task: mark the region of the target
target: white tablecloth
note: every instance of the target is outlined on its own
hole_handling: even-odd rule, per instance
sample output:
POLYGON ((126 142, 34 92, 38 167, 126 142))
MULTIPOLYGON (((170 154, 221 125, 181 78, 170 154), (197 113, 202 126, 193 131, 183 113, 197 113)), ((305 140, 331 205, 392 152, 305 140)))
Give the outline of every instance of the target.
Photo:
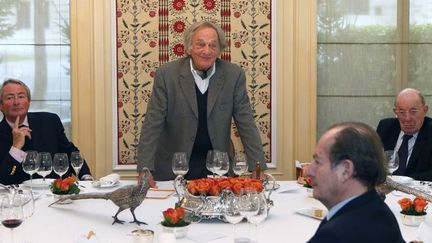
MULTIPOLYGON (((131 231, 138 228, 148 228, 155 232, 155 243, 161 231, 162 210, 173 207, 178 197, 172 196, 166 199, 146 199, 136 211, 137 218, 149 224, 138 227, 136 224, 127 223, 133 219, 130 211, 126 210, 119 214, 119 218, 126 221, 124 225, 118 224, 112 225, 112 217, 118 209, 112 202, 101 199, 92 199, 75 201, 71 204, 48 206, 53 200, 52 196, 48 196, 49 191, 45 190, 45 194, 36 201, 36 209, 34 215, 21 226, 14 230, 17 242, 30 242, 34 243, 51 242, 72 242, 82 234, 86 234, 91 230, 95 232, 100 243, 132 242, 131 231)), ((259 225, 258 230, 259 243, 306 242, 314 233, 319 224, 319 220, 297 214, 298 209, 312 206, 325 209, 323 205, 316 200, 307 196, 306 189, 292 181, 279 182, 281 188, 270 196, 274 203, 274 207, 270 209, 267 219, 259 225), (290 188, 294 190, 283 193, 279 191, 284 188, 290 188)), ((206 242, 215 243, 233 242, 233 229, 232 225, 215 220, 208 220, 192 225, 189 229, 189 234, 202 235, 221 234, 225 237, 206 242)), ((402 196, 400 195, 389 194, 386 201, 398 219, 405 240, 409 241, 417 239, 418 227, 409 227, 401 224, 399 216, 399 207, 396 201, 402 196)), ((10 230, 0 226, 0 243, 9 242, 10 230)), ((96 191, 107 191, 116 189, 117 187, 106 189, 96 189, 88 182, 80 182, 86 187, 81 193, 96 191)), ((248 234, 248 225, 244 221, 236 227, 236 235, 248 234)), ((172 182, 158 182, 159 188, 172 188, 172 182)), ((178 243, 188 243, 197 242, 187 238, 177 240, 178 243)), ((133 181, 120 181, 120 187, 133 181)), ((251 226, 250 236, 254 236, 255 229, 251 226)))

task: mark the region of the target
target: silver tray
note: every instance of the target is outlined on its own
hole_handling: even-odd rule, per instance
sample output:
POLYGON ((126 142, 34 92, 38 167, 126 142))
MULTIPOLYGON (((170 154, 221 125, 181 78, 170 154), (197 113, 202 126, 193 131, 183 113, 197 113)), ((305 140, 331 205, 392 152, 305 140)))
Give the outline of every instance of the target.
MULTIPOLYGON (((224 203, 224 198, 232 194, 234 192, 227 190, 223 190, 219 196, 203 196, 205 195, 198 196, 191 194, 187 189, 187 181, 182 176, 178 176, 174 181, 174 187, 176 191, 177 195, 179 199, 179 205, 183 207, 191 214, 190 217, 191 217, 190 221, 197 222, 203 219, 211 219, 216 218, 224 221, 223 217, 224 203)), ((270 198, 271 194, 274 190, 277 185, 273 176, 267 175, 265 179, 262 180, 263 188, 271 188, 268 190, 263 190, 261 193, 265 196, 268 206, 268 210, 273 206, 273 202, 270 198)))

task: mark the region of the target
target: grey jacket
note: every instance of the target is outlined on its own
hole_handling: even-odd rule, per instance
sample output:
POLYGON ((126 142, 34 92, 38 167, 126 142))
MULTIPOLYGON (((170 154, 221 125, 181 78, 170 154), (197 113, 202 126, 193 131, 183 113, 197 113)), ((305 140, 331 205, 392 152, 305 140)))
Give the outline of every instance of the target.
MULTIPOLYGON (((158 68, 155 75, 152 93, 143 125, 138 148, 137 170, 141 171, 144 166, 153 171, 153 175, 156 180, 169 180, 174 178, 171 168, 171 159, 174 152, 186 152, 189 158, 193 147, 198 126, 198 109, 196 97, 195 82, 190 69, 190 56, 165 64, 158 68)), ((264 162, 264 155, 260 137, 254 120, 246 88, 246 80, 244 72, 239 66, 217 58, 216 63, 216 71, 209 81, 207 112, 208 132, 213 148, 222 151, 230 151, 231 118, 234 119, 247 155, 251 164, 249 168, 253 168, 256 161, 264 162)), ((265 163, 261 163, 264 170, 266 168, 265 163)))

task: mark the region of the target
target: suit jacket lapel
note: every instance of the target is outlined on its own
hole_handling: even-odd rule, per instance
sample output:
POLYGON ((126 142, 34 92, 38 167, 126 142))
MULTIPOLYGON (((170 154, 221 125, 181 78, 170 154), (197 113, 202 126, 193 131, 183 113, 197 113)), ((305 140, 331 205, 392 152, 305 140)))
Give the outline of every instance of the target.
POLYGON ((185 98, 189 104, 196 118, 198 118, 198 107, 196 98, 195 83, 194 78, 190 70, 190 63, 189 58, 186 58, 184 64, 183 62, 183 67, 181 67, 181 71, 179 79, 179 85, 185 97, 185 98))
POLYGON ((4 141, 6 145, 7 144, 12 144, 12 130, 8 123, 7 122, 5 117, 3 117, 2 121, 0 123, 0 134, 5 134, 0 136, 3 138, 6 138, 7 140, 8 141, 4 141))
POLYGON ((208 94, 207 109, 207 116, 208 118, 210 113, 211 115, 212 109, 213 109, 220 92, 221 92, 223 85, 225 81, 224 76, 224 71, 219 69, 221 69, 221 68, 219 64, 219 59, 217 59, 216 62, 216 71, 214 75, 211 78, 209 82, 208 94))

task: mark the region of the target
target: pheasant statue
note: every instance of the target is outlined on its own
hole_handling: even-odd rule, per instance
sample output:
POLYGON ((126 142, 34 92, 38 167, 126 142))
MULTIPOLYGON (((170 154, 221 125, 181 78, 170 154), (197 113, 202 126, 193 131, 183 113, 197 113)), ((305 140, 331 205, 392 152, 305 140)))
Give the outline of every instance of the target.
POLYGON ((427 201, 432 202, 432 195, 426 193, 422 191, 400 183, 395 182, 397 181, 392 180, 390 176, 388 176, 385 182, 376 188, 378 193, 383 197, 387 194, 394 190, 400 191, 411 195, 424 197, 427 201))
POLYGON ((69 199, 73 200, 90 199, 100 199, 111 200, 114 204, 118 206, 119 208, 115 215, 113 216, 114 220, 112 224, 117 223, 123 224, 125 222, 117 217, 119 213, 126 209, 130 210, 134 220, 129 223, 143 224, 147 223, 137 220, 134 212, 137 207, 142 203, 145 198, 148 191, 153 181, 150 171, 145 167, 143 171, 143 175, 138 180, 137 185, 127 185, 117 189, 111 192, 103 193, 87 193, 72 195, 60 199, 56 201, 49 205, 49 206, 69 199))

